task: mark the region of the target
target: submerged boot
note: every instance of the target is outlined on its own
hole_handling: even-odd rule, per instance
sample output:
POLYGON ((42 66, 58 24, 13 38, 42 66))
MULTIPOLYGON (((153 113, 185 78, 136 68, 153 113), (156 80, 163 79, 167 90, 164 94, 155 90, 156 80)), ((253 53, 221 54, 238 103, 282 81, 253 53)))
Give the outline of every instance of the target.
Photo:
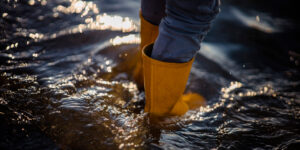
POLYGON ((144 82, 146 98, 145 112, 158 116, 182 115, 186 113, 190 109, 197 108, 204 105, 205 101, 203 97, 197 94, 193 93, 183 95, 194 58, 188 62, 184 63, 173 63, 165 62, 153 59, 150 57, 152 52, 153 44, 144 47, 142 56, 143 60, 144 82))
POLYGON ((142 50, 144 46, 154 42, 156 39, 158 35, 158 26, 156 25, 154 25, 144 19, 140 11, 140 22, 141 26, 140 33, 141 42, 140 45, 140 49, 136 56, 137 58, 137 63, 133 72, 133 76, 139 88, 143 88, 144 83, 143 79, 142 60, 142 50))

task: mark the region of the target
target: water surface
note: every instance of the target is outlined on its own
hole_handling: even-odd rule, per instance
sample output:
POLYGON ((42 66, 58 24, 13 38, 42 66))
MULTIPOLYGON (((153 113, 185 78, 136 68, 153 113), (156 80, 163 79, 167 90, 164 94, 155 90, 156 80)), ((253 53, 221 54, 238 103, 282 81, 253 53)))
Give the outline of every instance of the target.
POLYGON ((297 149, 300 145, 300 101, 299 62, 300 58, 298 21, 295 16, 296 5, 289 1, 275 1, 271 4, 263 2, 228 0, 223 1, 221 11, 204 42, 192 68, 186 91, 202 94, 207 100, 207 106, 188 112, 185 116, 169 118, 154 124, 149 120, 149 116, 143 112, 144 100, 144 92, 139 90, 129 74, 135 62, 132 55, 138 50, 139 38, 139 20, 138 15, 140 0, 102 0, 96 1, 84 0, 2 0, 0 6, 0 149, 172 149, 297 149))

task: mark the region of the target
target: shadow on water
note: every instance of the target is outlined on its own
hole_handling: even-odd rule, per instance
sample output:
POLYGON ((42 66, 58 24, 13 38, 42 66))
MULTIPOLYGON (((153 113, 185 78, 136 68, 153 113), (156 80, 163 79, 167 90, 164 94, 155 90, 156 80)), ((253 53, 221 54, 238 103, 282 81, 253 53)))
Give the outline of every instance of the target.
POLYGON ((189 112, 184 116, 165 119, 156 124, 150 122, 148 115, 143 112, 144 102, 144 92, 138 90, 130 74, 136 61, 134 54, 138 51, 139 37, 138 10, 140 1, 135 0, 123 1, 119 0, 107 1, 56 0, 50 1, 40 0, 18 1, 5 0, 0 2, 0 100, 0 149, 146 149, 177 149, 182 148, 195 149, 297 149, 300 145, 300 131, 299 64, 300 56, 297 33, 299 33, 298 22, 292 14, 295 9, 287 10, 293 5, 292 1, 275 1, 269 6, 264 2, 227 0, 223 2, 222 11, 214 23, 211 31, 205 40, 193 66, 186 90, 202 94, 207 100, 207 106, 189 112))

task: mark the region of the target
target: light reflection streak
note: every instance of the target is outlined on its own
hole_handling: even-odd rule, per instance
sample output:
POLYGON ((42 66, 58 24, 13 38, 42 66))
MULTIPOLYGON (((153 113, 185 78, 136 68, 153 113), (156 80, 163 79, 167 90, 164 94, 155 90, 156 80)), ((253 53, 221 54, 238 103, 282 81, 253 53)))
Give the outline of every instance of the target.
POLYGON ((226 54, 227 53, 222 53, 220 52, 228 50, 232 51, 236 50, 240 50, 240 46, 238 45, 230 44, 226 44, 226 46, 220 45, 213 43, 209 43, 203 42, 200 51, 197 51, 202 55, 203 55, 208 58, 220 64, 221 64, 221 66, 228 70, 230 70, 238 65, 230 59, 226 54))
POLYGON ((0 97, 0 103, 1 105, 5 105, 9 103, 8 102, 4 100, 4 99, 0 97))
POLYGON ((229 87, 225 88, 222 88, 221 91, 222 92, 227 95, 232 91, 235 89, 242 87, 242 83, 235 81, 236 82, 231 82, 229 87))
MULTIPOLYGON (((268 84, 260 87, 261 88, 255 91, 251 90, 247 90, 243 92, 241 92, 235 93, 236 90, 243 88, 243 84, 239 82, 235 81, 234 81, 230 83, 228 87, 223 87, 221 90, 222 95, 221 96, 219 102, 216 103, 212 105, 208 105, 204 107, 201 107, 195 110, 191 111, 188 112, 184 117, 184 121, 193 121, 191 120, 203 121, 203 114, 216 110, 221 107, 225 107, 223 108, 228 109, 233 108, 234 104, 230 102, 225 104, 225 102, 236 100, 238 99, 237 97, 243 98, 244 97, 252 97, 260 95, 264 95, 268 96, 275 97, 277 96, 276 92, 271 85, 268 84)), ((237 111, 246 110, 245 106, 240 106, 237 110, 237 111)), ((218 117, 219 113, 217 113, 215 117, 218 117)))
MULTIPOLYGON (((85 31, 96 30, 108 30, 117 31, 128 32, 137 31, 137 27, 134 23, 133 21, 128 18, 123 18, 119 16, 110 16, 106 14, 102 14, 104 15, 97 15, 96 20, 90 19, 88 19, 88 23, 84 24, 80 24, 70 28, 59 31, 48 36, 41 33, 31 33, 25 30, 21 31, 19 34, 23 35, 23 36, 32 38, 36 42, 43 40, 47 40, 56 38, 63 35, 81 33, 85 31)), ((130 42, 138 42, 139 40, 131 36, 126 38, 132 38, 129 40, 133 40, 130 42)))
POLYGON ((87 2, 79 0, 70 0, 70 5, 67 7, 66 7, 62 5, 58 5, 57 7, 53 8, 53 12, 59 12, 67 14, 71 14, 75 13, 80 14, 80 13, 82 14, 81 17, 85 16, 90 10, 94 13, 97 14, 99 13, 99 9, 98 9, 97 5, 92 2, 87 2))
MULTIPOLYGON (((58 6, 53 8, 53 12, 52 16, 57 17, 61 14, 78 14, 82 17, 86 17, 83 23, 73 26, 66 28, 51 34, 43 33, 36 32, 35 30, 20 28, 17 29, 18 32, 14 33, 14 36, 20 36, 32 38, 35 43, 36 42, 53 39, 61 36, 71 34, 82 33, 86 31, 97 30, 109 30, 113 31, 132 32, 138 31, 138 27, 134 21, 127 17, 123 17, 115 15, 113 16, 106 14, 107 13, 100 14, 97 5, 92 2, 87 2, 79 0, 69 0, 70 3, 69 6, 58 5, 58 6)), ((140 40, 137 38, 132 36, 125 37, 128 39, 118 39, 120 40, 124 40, 120 43, 138 43, 140 40)), ((40 0, 36 1, 32 0, 28 3, 33 5, 37 2, 39 2, 43 5, 46 5, 48 3, 44 0, 40 0)), ((117 39, 113 40, 113 44, 120 44, 117 39)), ((14 48, 8 45, 7 44, 6 49, 7 50, 14 48)), ((2 17, 5 17, 9 14, 5 13, 2 13, 2 17)), ((44 19, 44 16, 39 16, 39 19, 44 19)), ((27 41, 27 45, 31 44, 31 41, 27 41)))
POLYGON ((14 48, 17 48, 19 44, 18 42, 7 46, 6 49, 7 50, 14 48))
POLYGON ((29 0, 28 3, 30 5, 34 5, 35 4, 35 0, 29 0))
POLYGON ((140 43, 140 39, 139 36, 132 34, 125 36, 122 37, 118 36, 112 39, 110 39, 110 43, 115 46, 117 45, 126 44, 136 44, 140 43))
POLYGON ((4 18, 9 15, 7 14, 9 13, 2 13, 2 17, 4 18))
POLYGON ((232 8, 231 10, 236 17, 243 23, 248 26, 264 32, 267 33, 272 33, 277 32, 280 30, 278 29, 273 26, 272 26, 266 22, 263 22, 260 18, 259 16, 254 17, 250 17, 243 13, 237 9, 236 8, 232 8))

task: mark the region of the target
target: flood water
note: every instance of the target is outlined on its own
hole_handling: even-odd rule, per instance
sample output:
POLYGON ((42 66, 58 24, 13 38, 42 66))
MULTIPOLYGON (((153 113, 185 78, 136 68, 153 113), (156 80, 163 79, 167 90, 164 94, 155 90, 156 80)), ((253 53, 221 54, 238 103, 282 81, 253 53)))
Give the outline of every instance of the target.
POLYGON ((140 6, 140 0, 27 0, 1 0, 0 7, 0 149, 300 149, 300 95, 299 64, 300 58, 299 33, 297 15, 297 6, 291 1, 273 0, 275 1, 230 0, 222 1, 221 13, 217 17, 194 62, 186 90, 202 94, 207 100, 207 106, 188 112, 185 116, 169 118, 152 123, 147 114, 143 112, 144 100, 144 92, 139 90, 129 74, 134 63, 133 54, 138 50, 139 38, 139 21, 138 14, 140 6))

